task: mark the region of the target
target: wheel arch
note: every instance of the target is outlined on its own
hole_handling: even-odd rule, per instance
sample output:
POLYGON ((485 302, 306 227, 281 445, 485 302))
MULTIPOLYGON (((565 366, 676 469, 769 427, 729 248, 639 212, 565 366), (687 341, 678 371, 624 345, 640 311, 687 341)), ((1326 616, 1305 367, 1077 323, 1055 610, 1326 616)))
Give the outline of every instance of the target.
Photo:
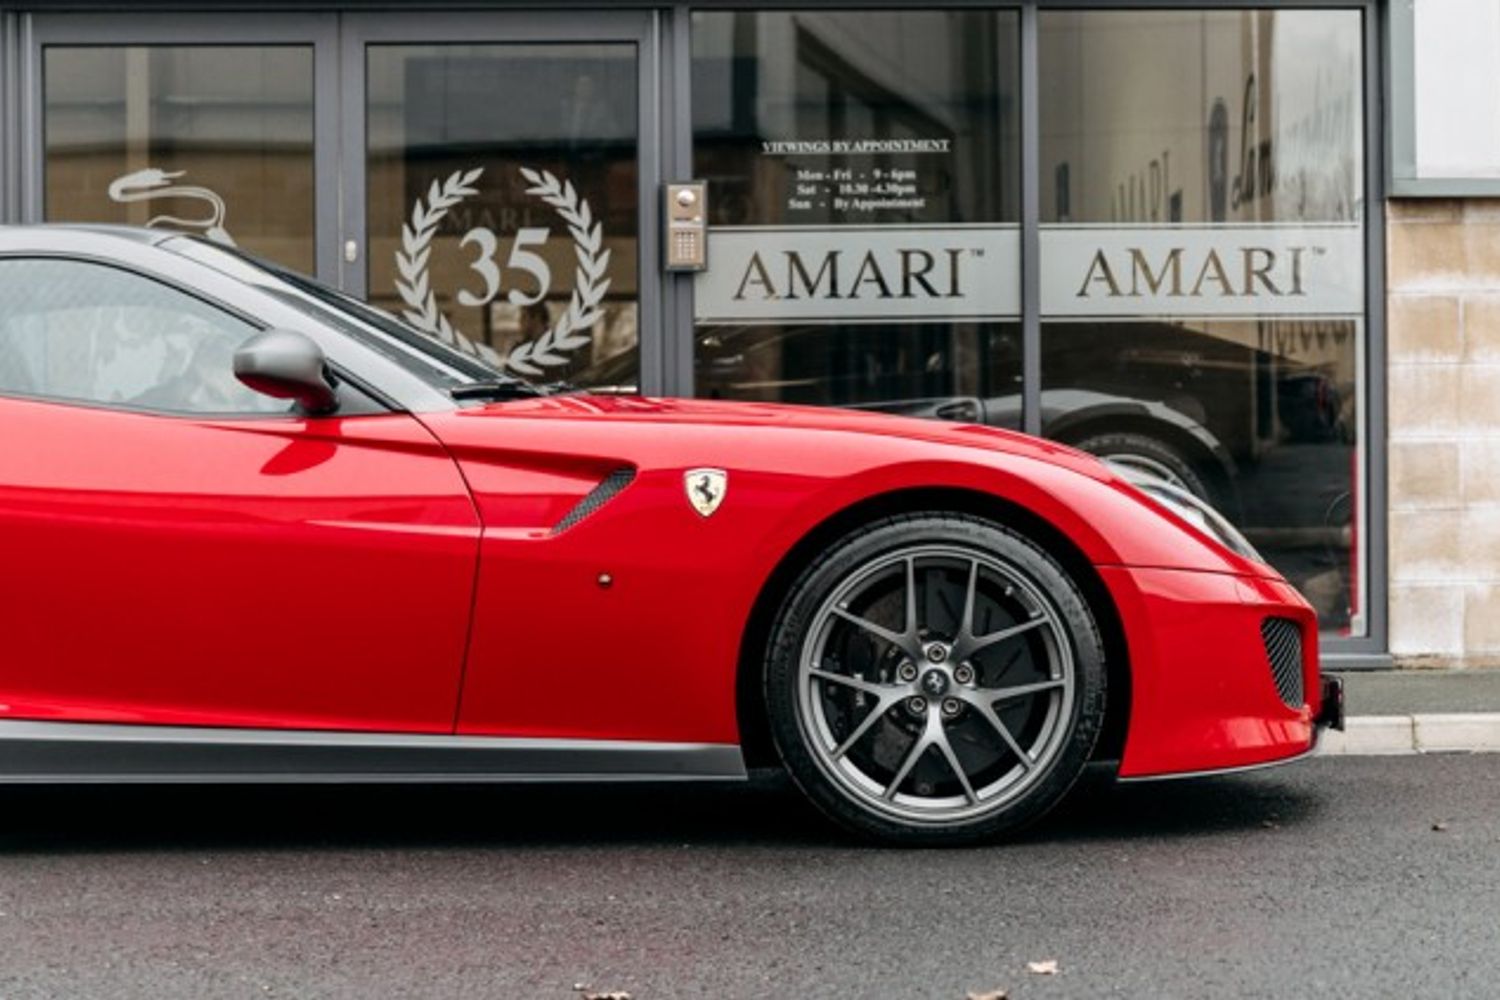
POLYGON ((801 572, 828 546, 858 528, 892 516, 924 512, 969 514, 1008 527, 1030 539, 1057 561, 1080 588, 1091 611, 1095 614, 1105 649, 1107 695, 1105 724, 1094 753, 1095 760, 1118 760, 1122 754, 1129 721, 1131 678, 1129 653, 1119 613, 1105 585, 1083 552, 1058 528, 1025 507, 990 493, 958 488, 919 487, 875 495, 834 513, 811 529, 784 554, 757 595, 740 642, 736 682, 736 712, 742 750, 748 767, 774 766, 779 762, 772 742, 761 689, 766 647, 778 610, 801 572))

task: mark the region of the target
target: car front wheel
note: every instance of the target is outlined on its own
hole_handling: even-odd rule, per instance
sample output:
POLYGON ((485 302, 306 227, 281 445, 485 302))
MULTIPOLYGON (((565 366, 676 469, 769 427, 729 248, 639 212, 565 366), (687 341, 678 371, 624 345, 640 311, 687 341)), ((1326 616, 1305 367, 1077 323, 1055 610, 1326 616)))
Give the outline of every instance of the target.
POLYGON ((897 843, 954 844, 992 839, 1036 819, 1063 797, 1086 764, 1102 726, 1105 702, 1104 656, 1095 620, 1078 588, 1056 561, 1027 539, 1002 526, 965 515, 923 514, 890 518, 846 536, 806 570, 791 588, 772 630, 765 675, 767 708, 774 742, 795 782, 833 819, 862 834, 897 843))

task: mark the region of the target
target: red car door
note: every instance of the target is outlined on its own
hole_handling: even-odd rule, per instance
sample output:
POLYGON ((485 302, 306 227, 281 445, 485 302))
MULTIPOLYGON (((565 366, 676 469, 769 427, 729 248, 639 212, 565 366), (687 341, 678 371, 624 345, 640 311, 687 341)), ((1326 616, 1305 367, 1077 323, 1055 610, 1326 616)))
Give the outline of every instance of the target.
POLYGON ((75 260, 0 260, 0 718, 221 726, 450 733, 454 725, 474 583, 478 529, 473 504, 451 459, 415 418, 369 405, 345 407, 345 416, 307 419, 237 384, 222 362, 256 328, 194 297, 131 272, 75 260))

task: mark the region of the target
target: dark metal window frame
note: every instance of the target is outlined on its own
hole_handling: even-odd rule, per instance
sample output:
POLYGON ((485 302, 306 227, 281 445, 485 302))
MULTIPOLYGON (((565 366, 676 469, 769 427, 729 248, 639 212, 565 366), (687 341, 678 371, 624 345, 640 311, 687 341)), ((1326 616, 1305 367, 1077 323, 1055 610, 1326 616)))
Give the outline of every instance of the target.
POLYGON ((20 90, 20 65, 19 18, 14 12, 8 11, 0 3, 0 224, 16 221, 20 218, 20 178, 21 118, 18 105, 20 90))
MULTIPOLYGON (((1039 431, 1041 378, 1038 17, 1051 10, 1342 9, 1362 12, 1364 61, 1365 251, 1364 427, 1365 481, 1361 484, 1368 524, 1362 555, 1368 567, 1367 635, 1323 640, 1324 661, 1338 668, 1388 666, 1387 453, 1384 214, 1390 152, 1384 123, 1387 104, 1410 96, 1391 93, 1392 82, 1387 67, 1391 0, 1287 0, 1221 4, 1208 0, 1019 0, 1009 3, 947 0, 932 7, 959 9, 1006 9, 1020 12, 1023 394, 1025 428, 1039 431)), ((642 151, 657 161, 662 179, 679 179, 693 176, 691 116, 691 20, 694 10, 775 9, 933 9, 917 0, 809 0, 763 4, 748 0, 702 0, 674 3, 615 0, 609 13, 630 9, 651 11, 648 40, 657 57, 641 74, 653 84, 642 92, 642 151)), ((231 19, 244 3, 203 0, 195 4, 145 1, 123 9, 123 0, 0 0, 0 220, 17 221, 30 216, 20 178, 40 160, 40 136, 27 113, 38 95, 31 92, 37 39, 32 37, 29 14, 56 10, 110 12, 120 26, 139 26, 147 18, 190 12, 195 16, 231 19)), ((692 276, 653 271, 644 240, 657 206, 643 195, 641 296, 652 300, 657 321, 641 330, 659 329, 653 350, 642 337, 642 383, 647 390, 690 395, 694 389, 692 276)), ((568 10, 581 35, 587 35, 590 14, 601 14, 599 2, 563 0, 454 0, 441 6, 443 18, 501 10, 545 16, 568 10)), ((323 16, 410 12, 417 0, 329 0, 323 16)), ((247 37, 262 36, 274 13, 296 14, 308 10, 299 0, 263 0, 247 37)), ((331 229, 325 227, 320 208, 319 261, 323 262, 331 229)))

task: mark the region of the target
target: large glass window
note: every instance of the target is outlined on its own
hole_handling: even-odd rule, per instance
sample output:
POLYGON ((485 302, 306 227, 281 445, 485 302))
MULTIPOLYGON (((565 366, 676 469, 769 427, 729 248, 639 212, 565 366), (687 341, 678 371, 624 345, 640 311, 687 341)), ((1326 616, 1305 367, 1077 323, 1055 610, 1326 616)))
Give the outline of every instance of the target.
POLYGON ((48 46, 44 51, 45 219, 58 222, 102 222, 178 228, 243 248, 308 274, 314 272, 313 53, 311 46, 200 46, 48 46))
POLYGON ((1013 11, 915 11, 701 12, 693 14, 693 107, 695 173, 709 182, 709 268, 695 286, 695 391, 704 396, 864 406, 1013 424, 1019 415, 1019 196, 1018 17, 1013 11))
MULTIPOLYGON (((666 367, 667 390, 701 396, 862 407, 1014 427, 1022 426, 1022 162, 1038 165, 1040 302, 1025 301, 1039 349, 1039 412, 1027 416, 1044 434, 1174 481, 1213 503, 1312 601, 1329 635, 1367 634, 1366 347, 1366 12, 1304 5, 1094 10, 1045 5, 1037 13, 1037 148, 1021 149, 1021 10, 915 5, 901 8, 711 9, 676 13, 691 20, 692 173, 707 182, 708 269, 694 278, 691 384, 666 367)), ((373 302, 461 351, 527 377, 626 390, 640 385, 640 337, 671 339, 683 331, 638 329, 641 292, 669 288, 659 261, 639 256, 642 200, 641 137, 673 148, 675 119, 639 120, 655 50, 636 41, 528 40, 454 13, 461 34, 384 32, 365 38, 344 18, 338 54, 344 113, 364 116, 365 145, 322 155, 364 205, 322 216, 373 302)), ((61 34, 41 45, 45 218, 184 228, 306 272, 314 270, 313 44, 82 45, 61 34)), ((324 116, 318 142, 339 137, 336 115, 324 116)))
POLYGON ((1315 605, 1326 630, 1361 634, 1362 392, 1365 215, 1361 13, 1355 11, 1263 10, 1042 12, 1040 26, 1043 402, 1046 432, 1176 480, 1216 504, 1315 605))

